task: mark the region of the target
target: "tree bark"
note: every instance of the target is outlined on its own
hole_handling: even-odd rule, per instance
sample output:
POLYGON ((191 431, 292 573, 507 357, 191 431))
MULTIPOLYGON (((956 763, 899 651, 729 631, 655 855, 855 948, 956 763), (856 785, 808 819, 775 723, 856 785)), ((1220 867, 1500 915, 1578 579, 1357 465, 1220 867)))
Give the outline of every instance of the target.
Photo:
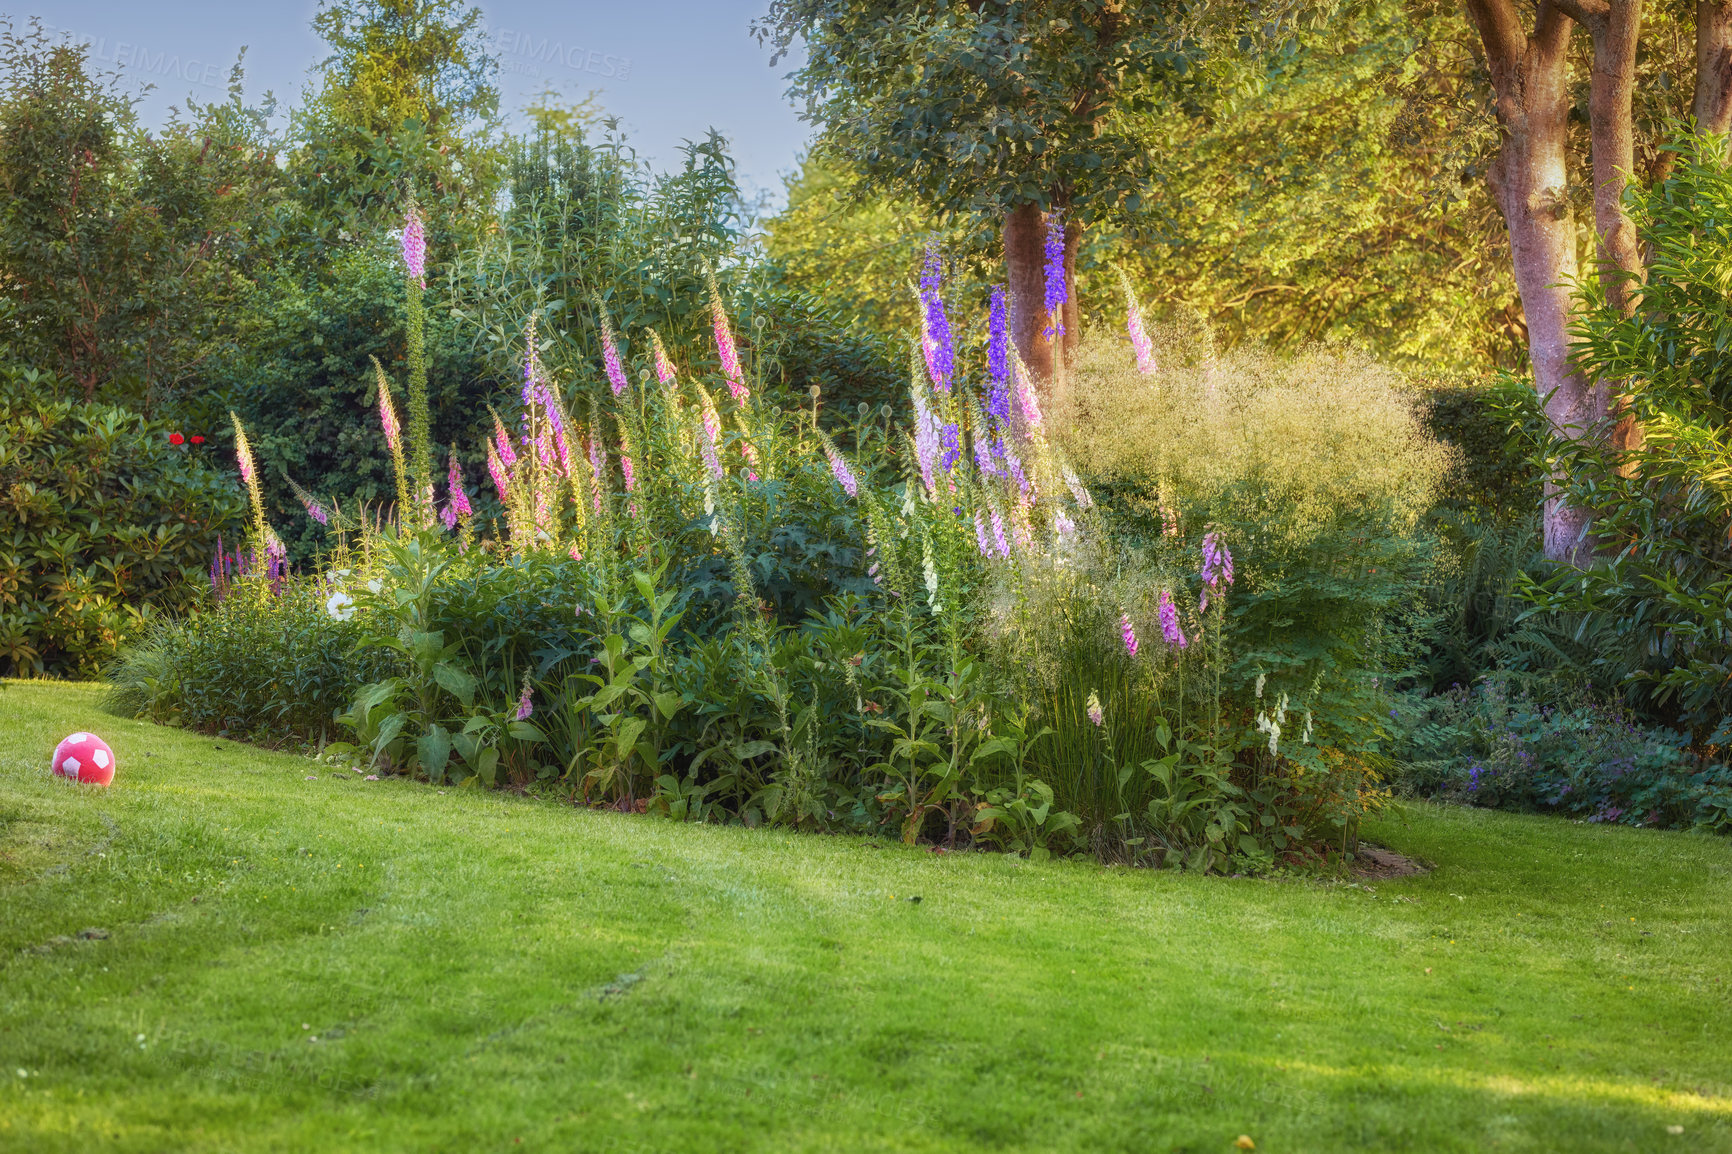
POLYGON ((1051 380, 1054 360, 1052 342, 1045 336, 1044 291, 1044 221, 1040 206, 1026 202, 1007 213, 1004 226, 1003 241, 1008 289, 1011 337, 1017 352, 1035 380, 1044 386, 1051 380))
POLYGON ((1732 0, 1701 0, 1697 5, 1696 46, 1697 75, 1695 83, 1692 111, 1698 131, 1725 136, 1732 127, 1732 0))
MULTIPOLYGON (((1554 431, 1571 439, 1600 434, 1608 413, 1607 390, 1584 379, 1569 364, 1569 325, 1573 308, 1570 285, 1579 271, 1567 185, 1567 48, 1574 22, 1551 0, 1540 0, 1532 36, 1525 31, 1513 0, 1466 0, 1467 13, 1484 42, 1502 142, 1488 179, 1509 233, 1513 269, 1529 333, 1529 353, 1536 387, 1554 431)), ((1545 554, 1554 560, 1581 564, 1593 554, 1586 511, 1566 503, 1557 485, 1548 480, 1543 521, 1545 554)))
MULTIPOLYGON (((1623 197, 1627 181, 1634 170, 1634 127, 1631 114, 1637 49, 1642 15, 1642 0, 1556 0, 1559 6, 1588 30, 1594 47, 1590 85, 1590 130, 1597 268, 1600 284, 1609 305, 1626 318, 1635 312, 1645 264, 1634 225, 1623 208, 1623 197)), ((1642 428, 1631 413, 1621 382, 1610 382, 1618 421, 1609 434, 1610 445, 1619 458, 1618 471, 1625 476, 1636 475, 1636 455, 1644 443, 1642 428)))

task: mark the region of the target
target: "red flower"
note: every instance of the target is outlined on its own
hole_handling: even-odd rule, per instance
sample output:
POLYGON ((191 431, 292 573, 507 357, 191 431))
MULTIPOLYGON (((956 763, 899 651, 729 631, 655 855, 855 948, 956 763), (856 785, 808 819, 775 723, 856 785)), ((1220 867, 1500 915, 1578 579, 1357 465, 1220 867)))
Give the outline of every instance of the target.
POLYGON ((184 442, 184 438, 182 434, 178 432, 170 433, 169 442, 173 445, 179 446, 184 442))
POLYGON ((191 444, 198 445, 204 443, 205 438, 201 435, 194 435, 191 439, 191 444))

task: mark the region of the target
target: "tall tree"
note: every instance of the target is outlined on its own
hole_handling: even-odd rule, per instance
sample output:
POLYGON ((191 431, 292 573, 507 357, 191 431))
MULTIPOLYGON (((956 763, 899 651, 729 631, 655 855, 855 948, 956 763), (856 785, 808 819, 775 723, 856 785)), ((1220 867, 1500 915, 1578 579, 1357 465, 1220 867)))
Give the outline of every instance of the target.
POLYGON ((863 191, 890 192, 913 200, 942 218, 985 215, 1000 222, 1014 338, 1023 359, 1048 387, 1061 376, 1064 353, 1078 341, 1074 278, 1076 251, 1085 229, 1125 209, 1139 209, 1147 182, 1148 154, 1114 114, 1149 88, 1129 81, 1181 65, 1177 32, 1169 18, 1180 6, 1160 0, 774 0, 756 33, 777 48, 776 60, 800 38, 807 48, 807 62, 790 75, 790 94, 805 101, 807 118, 823 129, 821 147, 861 180, 863 191), (1069 306, 1060 335, 1048 336, 1042 263, 1048 213, 1062 221, 1069 306))
MULTIPOLYGON (((1627 315, 1637 307, 1644 259, 1623 202, 1627 182, 1636 172, 1636 128, 1633 100, 1637 85, 1644 11, 1642 0, 1538 0, 1530 25, 1518 0, 1466 0, 1466 12, 1483 45, 1501 141, 1488 177, 1509 235, 1513 271, 1524 308, 1534 380, 1554 429, 1566 437, 1604 439, 1632 465, 1641 432, 1620 401, 1616 382, 1590 378, 1573 365, 1570 355, 1578 263, 1571 193, 1572 36, 1578 27, 1587 31, 1591 52, 1588 99, 1590 179, 1599 290, 1614 308, 1627 315)), ((1704 0, 1696 5, 1696 78, 1692 108, 1698 130, 1725 134, 1732 107, 1732 4, 1704 0)), ((1548 488, 1544 521, 1544 549, 1553 560, 1585 562, 1596 549, 1586 511, 1570 505, 1555 484, 1548 488)), ((1662 176, 1669 162, 1661 160, 1652 171, 1662 176)))

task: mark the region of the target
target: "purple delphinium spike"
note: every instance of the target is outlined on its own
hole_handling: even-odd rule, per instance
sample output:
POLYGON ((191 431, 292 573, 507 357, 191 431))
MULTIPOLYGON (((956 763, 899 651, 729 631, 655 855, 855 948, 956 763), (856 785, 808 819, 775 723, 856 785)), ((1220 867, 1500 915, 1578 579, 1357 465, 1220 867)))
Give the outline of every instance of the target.
POLYGON ((1164 639, 1168 645, 1183 649, 1189 644, 1180 627, 1176 606, 1169 591, 1161 590, 1158 601, 1158 615, 1164 639))
POLYGON ((1049 319, 1045 334, 1049 340, 1065 332, 1060 311, 1068 299, 1068 287, 1065 274, 1065 229, 1061 216, 1054 212, 1048 214, 1046 236, 1044 245, 1045 265, 1045 310, 1049 319))
MULTIPOLYGON (((1009 330, 1007 293, 1005 286, 994 286, 992 290, 989 317, 988 376, 992 382, 1008 382, 1010 374, 1008 353, 1009 345, 1009 330)), ((1008 419, 1008 409, 1001 415, 1003 419, 1008 419)))
POLYGON ((1129 656, 1135 657, 1139 647, 1132 621, 1127 613, 1121 613, 1120 622, 1121 634, 1124 645, 1129 656))
POLYGON ((947 394, 950 390, 955 371, 954 347, 950 328, 941 293, 942 271, 938 245, 928 245, 922 276, 919 297, 922 308, 923 330, 923 349, 929 376, 936 391, 947 394))
POLYGON ((1121 283, 1126 300, 1127 318, 1127 328, 1135 356, 1138 372, 1146 375, 1156 372, 1155 356, 1151 341, 1145 329, 1141 312, 1128 276, 1121 271, 1121 283))
POLYGON ((960 432, 958 424, 954 422, 946 422, 940 430, 939 443, 942 450, 940 466, 946 473, 952 472, 960 456, 960 432))
POLYGON ((408 275, 421 287, 425 288, 425 228, 417 207, 412 204, 406 213, 402 237, 402 254, 408 275))

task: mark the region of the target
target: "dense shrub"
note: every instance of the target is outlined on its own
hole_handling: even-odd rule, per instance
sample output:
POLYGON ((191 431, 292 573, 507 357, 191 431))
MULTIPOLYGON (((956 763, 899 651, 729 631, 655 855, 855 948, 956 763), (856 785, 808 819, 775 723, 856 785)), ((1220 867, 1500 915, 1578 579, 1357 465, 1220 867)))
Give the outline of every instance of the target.
POLYGON ((219 534, 239 523, 243 500, 232 479, 207 461, 207 451, 164 422, 152 422, 122 408, 54 399, 66 390, 50 376, 14 366, 0 367, 0 652, 11 675, 94 675, 157 614, 180 611, 195 602, 219 534))
POLYGON ((1703 761, 1691 751, 1687 735, 1637 724, 1621 707, 1581 694, 1563 695, 1544 702, 1510 685, 1509 679, 1495 675, 1475 685, 1428 698, 1409 698, 1399 708, 1402 766, 1397 779, 1405 789, 1487 807, 1561 813, 1595 822, 1675 828, 1732 829, 1732 768, 1703 761))
MULTIPOLYGON (((430 395, 410 373, 406 421, 384 408, 396 516, 380 521, 311 493, 300 498, 330 532, 330 558, 309 576, 287 577, 250 449, 238 450, 254 483, 253 569, 214 613, 154 638, 117 703, 232 732, 270 731, 323 740, 326 707, 347 692, 333 755, 432 779, 547 787, 583 801, 686 817, 894 831, 904 839, 981 844, 1034 855, 1081 848, 1117 860, 1213 869, 1350 846, 1359 815, 1376 804, 1383 624, 1426 561, 1415 518, 1443 461, 1385 377, 1366 362, 1245 357, 1143 379, 1100 350, 1083 375, 1124 400, 1107 418, 1131 435, 1156 434, 1197 460, 1135 458, 1085 410, 1066 414, 1067 434, 1112 499, 1096 501, 1049 435, 1033 385, 1002 342, 990 351, 991 378, 979 387, 951 368, 942 329, 929 327, 906 432, 872 409, 825 432, 819 397, 795 409, 768 387, 769 356, 744 356, 714 285, 708 287, 715 351, 667 345, 638 378, 603 329, 606 390, 562 387, 541 340, 523 352, 521 403, 483 441, 497 515, 477 516, 454 455, 442 507, 403 472, 420 451, 415 415, 430 395), (254 655, 277 617, 286 642, 254 655), (1373 454, 1382 469, 1350 468, 1354 454, 1373 454), (714 357, 720 374, 689 370, 714 357)), ((926 308, 940 308, 940 286, 928 280, 926 308)))

